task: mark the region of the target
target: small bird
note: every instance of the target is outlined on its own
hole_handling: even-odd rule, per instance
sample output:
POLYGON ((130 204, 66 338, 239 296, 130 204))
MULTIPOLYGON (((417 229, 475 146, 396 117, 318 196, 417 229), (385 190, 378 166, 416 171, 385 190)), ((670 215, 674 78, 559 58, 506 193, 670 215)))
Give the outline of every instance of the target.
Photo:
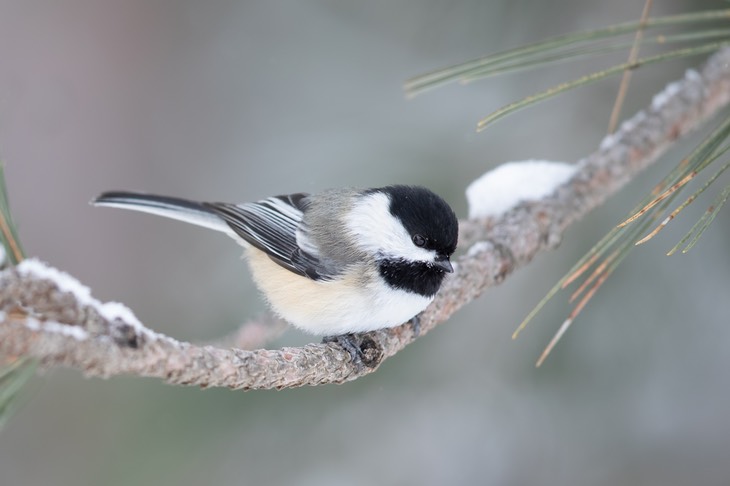
POLYGON ((225 233, 243 246, 255 282, 275 312, 288 322, 306 332, 327 336, 348 334, 396 326, 408 321, 427 307, 434 298, 446 274, 454 271, 450 259, 457 246, 458 222, 453 210, 442 198, 426 188, 416 186, 392 185, 373 189, 331 189, 315 195, 300 193, 270 197, 261 201, 238 204, 198 202, 172 197, 118 191, 106 192, 90 202, 94 205, 122 208, 145 212, 183 221, 225 233))

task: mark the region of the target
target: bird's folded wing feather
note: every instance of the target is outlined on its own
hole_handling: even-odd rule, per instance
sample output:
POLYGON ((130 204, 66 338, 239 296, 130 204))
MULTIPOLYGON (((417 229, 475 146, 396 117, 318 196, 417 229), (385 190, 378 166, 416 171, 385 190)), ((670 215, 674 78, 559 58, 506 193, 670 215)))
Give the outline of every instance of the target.
POLYGON ((258 202, 238 204, 220 203, 202 203, 205 207, 223 219, 237 235, 256 248, 266 253, 273 261, 296 274, 316 280, 328 280, 336 275, 318 255, 316 247, 309 245, 306 251, 301 248, 297 242, 297 234, 303 224, 303 214, 306 207, 307 194, 298 193, 289 195, 271 197, 258 202))

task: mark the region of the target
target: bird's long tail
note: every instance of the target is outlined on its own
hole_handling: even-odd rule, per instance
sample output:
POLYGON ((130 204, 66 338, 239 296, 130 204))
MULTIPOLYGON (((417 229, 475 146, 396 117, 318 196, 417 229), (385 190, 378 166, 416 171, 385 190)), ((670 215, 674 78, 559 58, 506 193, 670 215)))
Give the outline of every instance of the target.
POLYGON ((109 191, 101 194, 89 203, 95 206, 113 207, 144 212, 182 221, 232 235, 232 230, 226 222, 199 202, 173 197, 155 195, 121 191, 109 191))

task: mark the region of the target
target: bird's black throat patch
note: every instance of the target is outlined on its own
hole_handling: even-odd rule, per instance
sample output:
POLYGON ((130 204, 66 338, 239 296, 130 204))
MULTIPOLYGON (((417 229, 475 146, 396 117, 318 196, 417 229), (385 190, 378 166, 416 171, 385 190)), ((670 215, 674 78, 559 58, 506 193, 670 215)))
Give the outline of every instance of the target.
POLYGON ((400 259, 386 259, 379 262, 379 272, 382 277, 390 287, 428 297, 433 297, 438 291, 445 276, 444 270, 432 264, 425 262, 416 262, 400 259))

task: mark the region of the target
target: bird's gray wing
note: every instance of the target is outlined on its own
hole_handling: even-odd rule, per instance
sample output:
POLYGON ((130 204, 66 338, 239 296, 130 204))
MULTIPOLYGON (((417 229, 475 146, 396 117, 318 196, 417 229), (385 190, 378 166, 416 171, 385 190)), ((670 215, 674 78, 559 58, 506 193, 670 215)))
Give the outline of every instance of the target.
POLYGON ((220 203, 202 203, 205 208, 216 214, 226 222, 234 232, 254 247, 264 252, 277 264, 297 274, 315 280, 330 280, 338 274, 335 268, 319 255, 318 248, 308 240, 305 250, 297 242, 297 235, 302 233, 304 212, 306 208, 308 195, 303 193, 275 196, 257 202, 240 204, 220 203))

